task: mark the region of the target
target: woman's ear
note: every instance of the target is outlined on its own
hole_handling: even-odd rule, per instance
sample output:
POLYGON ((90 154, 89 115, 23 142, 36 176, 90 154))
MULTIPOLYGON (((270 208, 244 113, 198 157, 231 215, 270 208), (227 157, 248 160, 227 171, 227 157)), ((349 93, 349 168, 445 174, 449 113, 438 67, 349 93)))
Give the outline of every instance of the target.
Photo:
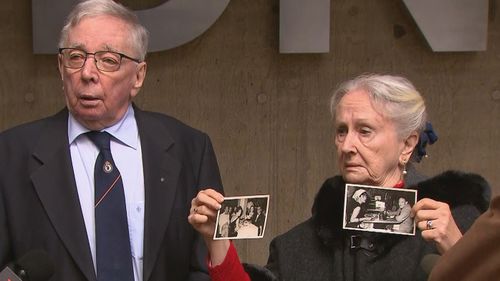
POLYGON ((400 163, 405 164, 409 161, 410 158, 413 151, 418 143, 419 137, 418 132, 414 131, 405 139, 403 145, 403 149, 400 156, 400 163))

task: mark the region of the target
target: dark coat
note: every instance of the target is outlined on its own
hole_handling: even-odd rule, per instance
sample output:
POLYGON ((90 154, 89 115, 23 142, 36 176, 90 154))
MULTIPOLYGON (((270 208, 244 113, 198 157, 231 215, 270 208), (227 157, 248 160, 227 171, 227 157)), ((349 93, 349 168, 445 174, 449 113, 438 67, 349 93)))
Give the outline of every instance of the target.
MULTIPOLYGON (((48 253, 57 268, 51 281, 96 281, 91 254, 73 173, 68 141, 68 111, 64 110, 54 116, 10 129, 0 134, 0 266, 17 259, 33 249, 42 249, 48 253)), ((209 280, 205 264, 206 250, 199 236, 187 221, 191 201, 200 189, 209 186, 222 191, 221 182, 216 159, 208 136, 168 116, 136 109, 135 114, 141 141, 144 171, 145 199, 143 281, 166 281, 209 280)))
MULTIPOLYGON (((427 275, 420 266, 421 258, 430 253, 438 253, 434 245, 423 240, 419 231, 413 236, 349 231, 342 228, 345 183, 340 175, 327 180, 322 186, 315 200, 311 218, 271 241, 269 259, 265 269, 247 264, 246 269, 254 280, 308 281, 377 281, 402 281, 427 280, 427 275), (353 235, 359 242, 356 248, 351 249, 353 235)), ((418 198, 429 198, 448 203, 458 227, 464 232, 468 229, 477 217, 487 209, 490 195, 490 187, 481 176, 450 171, 428 180, 423 180, 412 171, 405 185, 418 190, 418 198)))

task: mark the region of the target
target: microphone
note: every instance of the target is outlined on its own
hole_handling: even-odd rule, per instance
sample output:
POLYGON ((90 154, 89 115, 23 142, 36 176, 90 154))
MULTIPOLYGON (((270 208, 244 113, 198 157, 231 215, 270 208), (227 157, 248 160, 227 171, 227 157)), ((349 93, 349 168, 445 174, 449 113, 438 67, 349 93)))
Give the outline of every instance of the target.
POLYGON ((45 251, 39 250, 34 250, 29 252, 22 257, 16 262, 9 264, 5 269, 0 272, 0 281, 46 281, 53 275, 54 271, 54 267, 53 263, 48 255, 45 251))
POLYGON ((420 265, 423 270, 426 274, 428 276, 429 276, 432 270, 439 260, 439 259, 441 256, 437 254, 426 254, 422 259, 420 265))

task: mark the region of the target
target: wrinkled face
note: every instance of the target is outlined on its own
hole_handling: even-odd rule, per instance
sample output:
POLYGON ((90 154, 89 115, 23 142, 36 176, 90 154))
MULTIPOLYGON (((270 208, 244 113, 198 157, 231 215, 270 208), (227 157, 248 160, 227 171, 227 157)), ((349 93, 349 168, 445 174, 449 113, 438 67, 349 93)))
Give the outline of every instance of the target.
POLYGON ((394 186, 401 178, 401 171, 399 167, 399 161, 405 146, 405 141, 398 138, 396 128, 392 121, 383 116, 373 105, 368 94, 363 90, 355 90, 346 94, 341 100, 336 109, 335 124, 335 143, 337 150, 339 169, 345 181, 349 183, 374 185, 381 186, 394 186))
MULTIPOLYGON (((97 69, 92 55, 89 55, 83 67, 79 69, 72 69, 62 66, 62 56, 59 54, 59 69, 63 83, 63 89, 68 109, 77 121, 89 129, 96 130, 111 126, 120 120, 126 112, 132 98, 136 96, 145 78, 146 68, 145 62, 138 63, 126 58, 122 58, 120 69, 114 72, 103 72, 97 69)), ((125 22, 115 17, 109 16, 84 17, 77 25, 70 29, 65 47, 79 48, 89 53, 93 53, 97 51, 112 51, 121 53, 134 58, 138 56, 137 52, 131 47, 129 25, 125 22)))

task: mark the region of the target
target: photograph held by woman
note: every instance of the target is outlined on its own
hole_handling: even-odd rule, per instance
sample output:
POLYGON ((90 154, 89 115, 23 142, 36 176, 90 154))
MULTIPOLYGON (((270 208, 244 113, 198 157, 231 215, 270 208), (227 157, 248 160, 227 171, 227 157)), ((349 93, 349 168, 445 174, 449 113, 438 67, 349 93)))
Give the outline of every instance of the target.
POLYGON ((426 177, 418 173, 414 166, 425 154, 426 145, 435 141, 436 137, 427 119, 425 104, 421 95, 407 79, 397 76, 372 74, 359 76, 340 85, 331 98, 330 107, 335 130, 334 135, 338 167, 340 174, 326 180, 320 188, 313 205, 312 217, 271 241, 268 263, 263 267, 248 265, 242 267, 234 247, 229 241, 212 241, 215 215, 223 199, 222 195, 210 189, 202 191, 192 200, 192 212, 188 218, 193 227, 203 235, 209 250, 209 270, 213 280, 291 280, 302 281, 353 280, 360 281, 369 280, 400 281, 427 280, 426 274, 419 265, 423 257, 430 253, 443 254, 457 242, 480 214, 487 210, 491 188, 481 176, 454 171, 448 171, 433 177, 426 177), (417 230, 415 236, 366 232, 342 229, 345 183, 386 187, 416 189, 418 193, 418 200, 411 209, 411 216, 415 222, 417 230))

